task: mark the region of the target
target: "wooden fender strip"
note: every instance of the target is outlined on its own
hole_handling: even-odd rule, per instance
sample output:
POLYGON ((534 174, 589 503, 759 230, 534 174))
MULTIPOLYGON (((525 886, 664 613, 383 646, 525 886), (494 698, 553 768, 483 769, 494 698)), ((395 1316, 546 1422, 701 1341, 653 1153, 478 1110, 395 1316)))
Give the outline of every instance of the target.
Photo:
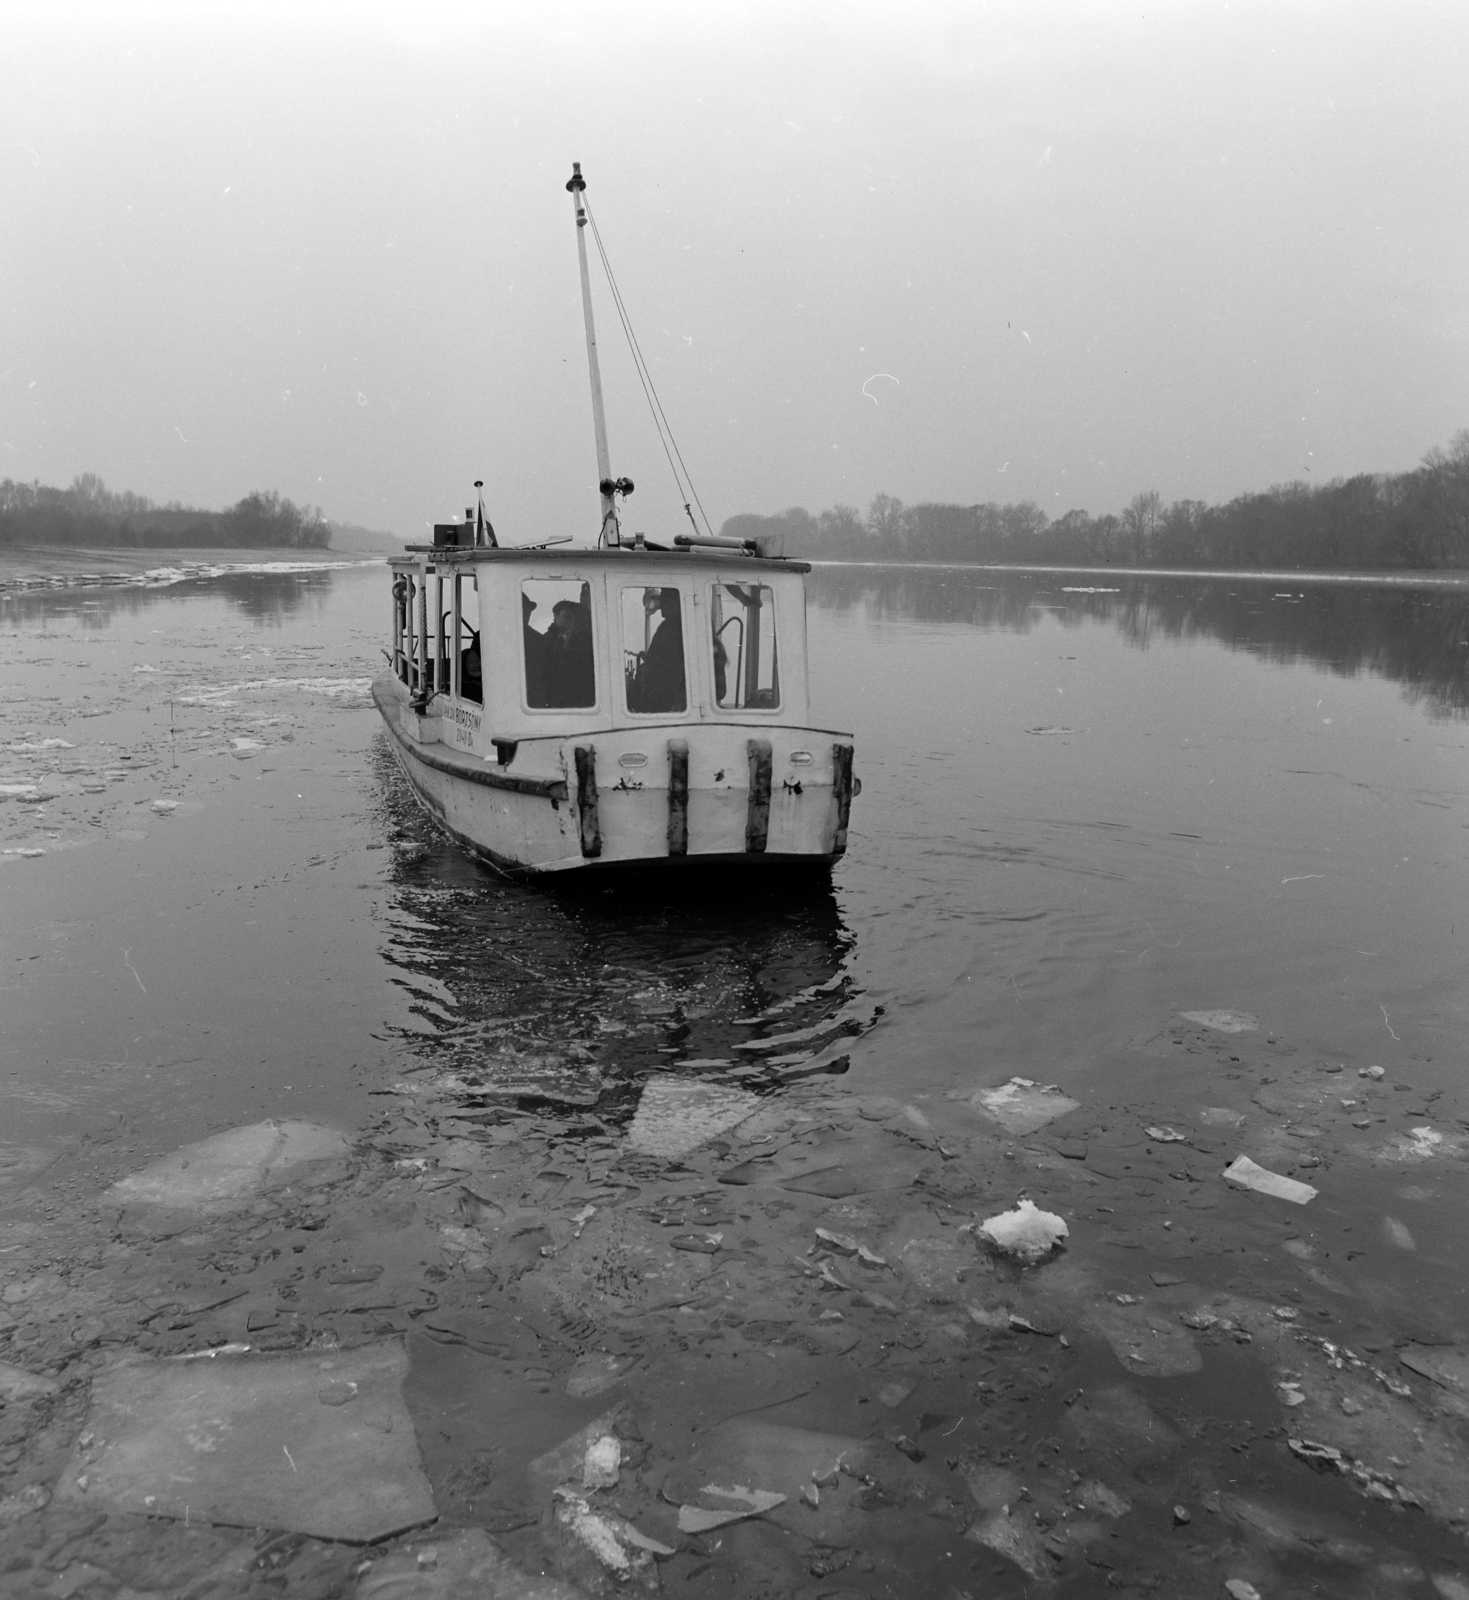
POLYGON ((439 755, 405 736, 397 724, 394 701, 374 683, 373 694, 387 726, 402 748, 415 760, 432 769, 477 785, 541 797, 557 802, 568 799, 567 785, 562 779, 539 779, 515 776, 472 764, 467 760, 452 760, 439 755))
POLYGON ((686 856, 688 852, 688 776, 689 754, 687 741, 682 739, 668 740, 669 768, 667 839, 669 856, 686 856))
POLYGON ((851 745, 833 744, 833 794, 836 804, 836 823, 832 844, 833 857, 840 857, 846 848, 853 788, 853 749, 851 745))
POLYGON ((749 739, 747 743, 749 778, 745 848, 748 853, 764 853, 767 846, 772 777, 772 745, 769 739, 749 739))
POLYGON ((580 823, 581 850, 584 857, 595 858, 601 856, 602 844, 599 822, 599 810, 594 746, 576 746, 574 752, 577 781, 577 801, 580 823))

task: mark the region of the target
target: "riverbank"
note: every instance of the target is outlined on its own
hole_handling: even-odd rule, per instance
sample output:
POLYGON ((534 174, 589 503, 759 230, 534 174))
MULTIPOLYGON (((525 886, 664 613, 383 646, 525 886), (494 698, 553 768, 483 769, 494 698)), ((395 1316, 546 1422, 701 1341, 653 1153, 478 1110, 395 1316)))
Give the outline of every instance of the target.
POLYGON ((83 549, 50 545, 0 548, 0 596, 53 589, 80 588, 145 587, 218 576, 232 572, 283 573, 357 565, 382 560, 383 556, 368 551, 280 549, 83 549))

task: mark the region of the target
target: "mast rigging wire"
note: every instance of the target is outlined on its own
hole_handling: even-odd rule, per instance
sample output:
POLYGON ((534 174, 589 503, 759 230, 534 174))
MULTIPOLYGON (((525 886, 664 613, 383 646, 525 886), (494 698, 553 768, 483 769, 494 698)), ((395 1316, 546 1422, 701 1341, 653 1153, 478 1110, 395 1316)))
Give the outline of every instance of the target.
POLYGON ((635 334, 588 200, 584 190, 580 197, 611 292, 613 302, 631 351, 637 372, 680 498, 696 534, 699 530, 690 506, 690 499, 697 507, 709 534, 713 536, 713 530, 673 434, 635 334))

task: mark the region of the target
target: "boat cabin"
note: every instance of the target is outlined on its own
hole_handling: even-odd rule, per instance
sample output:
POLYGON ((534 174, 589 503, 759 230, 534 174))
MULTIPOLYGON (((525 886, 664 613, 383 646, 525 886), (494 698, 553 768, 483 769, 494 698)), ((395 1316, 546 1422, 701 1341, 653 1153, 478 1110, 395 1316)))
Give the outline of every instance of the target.
POLYGON ((514 764, 511 748, 526 739, 667 721, 805 723, 808 713, 804 564, 623 550, 525 551, 485 549, 428 553, 393 560, 393 670, 420 712, 449 720, 453 745, 504 765, 514 764))
POLYGON ((710 549, 656 550, 625 545, 608 549, 413 547, 392 562, 391 672, 378 699, 421 795, 459 837, 496 861, 546 870, 598 860, 814 855, 832 861, 843 850, 852 785, 850 736, 809 728, 804 563, 710 549), (497 845, 488 822, 450 814, 477 788, 553 802, 539 836, 497 845))

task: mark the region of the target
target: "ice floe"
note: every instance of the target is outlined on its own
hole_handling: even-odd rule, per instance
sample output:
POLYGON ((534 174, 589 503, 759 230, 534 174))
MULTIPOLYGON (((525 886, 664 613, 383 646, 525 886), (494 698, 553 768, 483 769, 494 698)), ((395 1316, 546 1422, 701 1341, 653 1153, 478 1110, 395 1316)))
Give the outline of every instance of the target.
POLYGON ((433 1519, 436 1512, 400 1387, 409 1363, 401 1342, 390 1340, 345 1351, 291 1355, 236 1354, 191 1361, 169 1358, 124 1360, 94 1378, 86 1430, 58 1482, 60 1498, 136 1516, 166 1516, 245 1527, 268 1526, 349 1541, 373 1541, 433 1519), (350 1385, 350 1403, 338 1404, 331 1396, 350 1385))
POLYGON ((1040 1086, 1027 1078, 1013 1077, 1005 1083, 995 1088, 978 1092, 971 1100, 972 1105, 990 1116, 1009 1132, 1018 1135, 1030 1133, 1078 1108, 1079 1102, 1068 1097, 1054 1086, 1040 1086))
POLYGON ((113 1184, 106 1197, 122 1205, 144 1204, 170 1208, 224 1209, 290 1177, 300 1168, 342 1157, 348 1148, 346 1137, 337 1130, 305 1121, 269 1121, 234 1129, 184 1147, 113 1184))
POLYGON ((750 1092, 708 1083, 677 1081, 660 1077, 648 1081, 628 1130, 628 1143, 632 1149, 672 1161, 745 1122, 761 1105, 759 1098, 750 1092))
POLYGON ((1313 1186, 1270 1171, 1260 1166, 1247 1157, 1241 1155, 1224 1170, 1223 1177, 1234 1186, 1297 1204, 1306 1204, 1316 1196, 1318 1190, 1313 1186))

